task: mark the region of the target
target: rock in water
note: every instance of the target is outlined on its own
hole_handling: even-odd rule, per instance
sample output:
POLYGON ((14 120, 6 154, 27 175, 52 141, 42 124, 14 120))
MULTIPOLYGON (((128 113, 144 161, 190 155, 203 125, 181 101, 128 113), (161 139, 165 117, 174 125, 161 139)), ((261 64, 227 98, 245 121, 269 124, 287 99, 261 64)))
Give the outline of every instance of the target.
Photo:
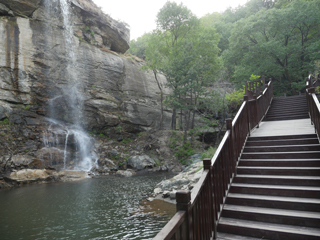
POLYGON ((134 169, 141 170, 149 168, 153 168, 156 164, 154 160, 148 156, 146 155, 143 155, 139 156, 133 156, 128 159, 127 163, 128 167, 132 167, 134 169))

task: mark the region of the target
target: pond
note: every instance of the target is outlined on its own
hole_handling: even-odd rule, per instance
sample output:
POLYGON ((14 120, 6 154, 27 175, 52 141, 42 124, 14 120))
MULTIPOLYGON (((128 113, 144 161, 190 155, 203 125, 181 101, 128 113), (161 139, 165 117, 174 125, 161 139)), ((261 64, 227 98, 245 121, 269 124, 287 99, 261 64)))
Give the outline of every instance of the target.
POLYGON ((166 178, 172 177, 172 174, 158 174, 158 173, 124 178, 112 176, 88 179, 76 182, 26 186, 21 188, 0 191, 0 235, 1 240, 13 240, 22 239, 26 240, 55 239, 110 239, 114 240, 119 239, 132 239, 137 240, 148 239, 152 239, 166 223, 174 213, 175 206, 171 204, 157 208, 158 212, 154 214, 147 213, 148 207, 139 208, 139 204, 152 194, 153 189, 157 183, 166 178))

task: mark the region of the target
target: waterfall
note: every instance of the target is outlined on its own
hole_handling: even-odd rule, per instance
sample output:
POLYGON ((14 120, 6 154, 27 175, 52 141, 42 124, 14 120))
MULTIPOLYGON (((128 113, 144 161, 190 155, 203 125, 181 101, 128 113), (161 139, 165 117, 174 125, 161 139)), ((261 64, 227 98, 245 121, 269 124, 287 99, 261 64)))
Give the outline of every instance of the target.
POLYGON ((78 76, 77 70, 79 69, 77 62, 75 47, 76 44, 72 24, 71 4, 69 0, 45 0, 44 4, 49 20, 57 10, 61 12, 63 23, 63 30, 65 43, 66 61, 66 82, 60 93, 48 100, 49 112, 48 120, 49 126, 47 130, 43 135, 44 150, 47 150, 47 155, 50 155, 50 163, 66 170, 76 170, 89 171, 97 161, 97 157, 92 151, 94 144, 94 139, 87 134, 81 125, 81 121, 83 118, 83 107, 84 101, 83 94, 84 88, 83 84, 78 76), (56 119, 57 114, 61 110, 61 101, 66 109, 63 110, 67 115, 64 120, 68 120, 68 124, 56 119), (57 154, 63 151, 61 155, 57 154))

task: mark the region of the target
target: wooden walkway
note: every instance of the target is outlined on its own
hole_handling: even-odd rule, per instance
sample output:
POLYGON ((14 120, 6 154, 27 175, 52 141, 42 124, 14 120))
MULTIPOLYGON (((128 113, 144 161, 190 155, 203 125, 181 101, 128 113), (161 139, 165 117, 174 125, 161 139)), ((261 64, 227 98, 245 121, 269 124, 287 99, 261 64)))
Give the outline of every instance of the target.
POLYGON ((269 110, 264 122, 260 123, 258 128, 253 129, 246 143, 237 168, 237 174, 232 183, 219 221, 217 239, 222 240, 255 240, 259 239, 294 240, 311 240, 320 239, 320 145, 314 127, 311 123, 311 119, 305 117, 306 100, 301 95, 286 99, 275 99, 269 110), (292 99, 296 100, 292 104, 292 99))
POLYGON ((259 128, 255 128, 251 133, 252 138, 253 137, 270 136, 287 135, 295 135, 314 134, 315 132, 314 127, 315 126, 311 125, 311 121, 309 118, 307 119, 289 120, 273 121, 261 122, 259 128))
POLYGON ((211 159, 203 159, 204 170, 196 186, 191 191, 178 191, 176 195, 177 205, 177 213, 157 235, 153 240, 171 240, 175 239, 206 240, 212 239, 229 240, 320 240, 320 145, 319 141, 320 131, 320 105, 312 85, 313 81, 310 77, 307 83, 306 94, 284 98, 273 98, 272 81, 270 81, 264 91, 257 97, 257 83, 253 82, 246 92, 243 103, 234 119, 226 119, 227 130, 215 154, 211 159))

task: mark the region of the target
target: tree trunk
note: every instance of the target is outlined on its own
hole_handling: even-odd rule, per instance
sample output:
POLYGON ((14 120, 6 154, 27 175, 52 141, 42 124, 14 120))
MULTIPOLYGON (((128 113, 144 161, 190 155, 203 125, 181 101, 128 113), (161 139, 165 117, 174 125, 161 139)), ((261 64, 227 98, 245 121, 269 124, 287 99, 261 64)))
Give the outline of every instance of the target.
POLYGON ((153 71, 154 75, 159 89, 160 90, 161 100, 160 98, 161 107, 160 122, 160 124, 159 129, 162 130, 163 126, 163 93, 162 88, 158 80, 156 71, 154 69, 153 71))
POLYGON ((172 130, 176 130, 176 109, 173 109, 172 112, 172 125, 171 123, 172 130))

